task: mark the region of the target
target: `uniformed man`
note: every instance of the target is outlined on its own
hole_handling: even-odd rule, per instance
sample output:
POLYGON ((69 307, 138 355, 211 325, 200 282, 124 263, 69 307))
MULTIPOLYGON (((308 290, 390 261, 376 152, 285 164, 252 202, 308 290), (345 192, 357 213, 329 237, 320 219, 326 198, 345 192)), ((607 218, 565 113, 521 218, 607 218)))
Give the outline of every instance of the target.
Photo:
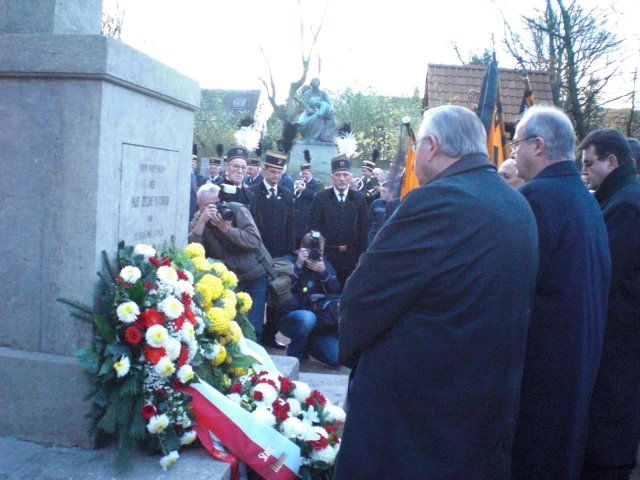
POLYGON ((305 163, 301 164, 300 169, 300 176, 296 181, 294 185, 294 232, 296 249, 300 245, 300 241, 308 231, 309 217, 311 205, 314 195, 323 188, 322 184, 313 177, 311 166, 311 159, 309 150, 304 150, 304 155, 305 163))
POLYGON ((326 240, 325 253, 336 270, 338 279, 342 286, 357 264, 360 256, 367 249, 367 205, 364 195, 357 191, 348 188, 352 180, 351 164, 349 158, 344 155, 340 155, 332 160, 332 173, 331 178, 333 187, 320 192, 315 195, 311 207, 309 223, 309 229, 320 231, 326 240))
POLYGON ((243 187, 243 181, 247 171, 248 149, 242 146, 236 145, 227 152, 227 156, 225 160, 225 177, 221 184, 220 200, 227 202, 238 202, 249 208, 253 198, 253 193, 248 189, 243 187))
POLYGON ((372 155, 372 159, 363 161, 361 169, 362 176, 360 185, 358 189, 365 197, 369 205, 376 199, 380 197, 380 182, 378 178, 373 175, 376 166, 376 162, 379 157, 379 151, 374 148, 372 155))
POLYGON ((264 178, 263 174, 260 171, 260 158, 256 157, 249 157, 247 164, 247 175, 244 180, 244 184, 249 188, 259 184, 263 182, 264 178))
POLYGON ((209 175, 207 179, 207 183, 220 184, 225 179, 221 171, 222 161, 221 157, 211 157, 209 160, 209 175))

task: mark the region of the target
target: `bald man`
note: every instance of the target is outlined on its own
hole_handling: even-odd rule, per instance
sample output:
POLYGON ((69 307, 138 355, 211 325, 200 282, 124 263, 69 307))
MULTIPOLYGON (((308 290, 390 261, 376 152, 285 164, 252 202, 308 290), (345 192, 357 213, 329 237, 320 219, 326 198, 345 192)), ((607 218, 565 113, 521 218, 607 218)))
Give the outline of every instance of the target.
POLYGON ((514 159, 509 158, 502 163, 498 171, 498 173, 508 184, 517 189, 525 183, 525 181, 517 175, 517 170, 516 165, 514 159))

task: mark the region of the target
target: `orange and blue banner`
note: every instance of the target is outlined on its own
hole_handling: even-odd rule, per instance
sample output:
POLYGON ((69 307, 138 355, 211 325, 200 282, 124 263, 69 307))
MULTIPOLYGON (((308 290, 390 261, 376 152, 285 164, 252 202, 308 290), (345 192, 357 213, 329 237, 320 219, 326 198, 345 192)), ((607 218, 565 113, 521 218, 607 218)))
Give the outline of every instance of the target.
POLYGON ((490 162, 499 167, 509 154, 506 139, 504 123, 503 108, 500 93, 499 71, 495 59, 487 68, 484 75, 478 105, 477 114, 486 130, 487 134, 487 149, 490 162))

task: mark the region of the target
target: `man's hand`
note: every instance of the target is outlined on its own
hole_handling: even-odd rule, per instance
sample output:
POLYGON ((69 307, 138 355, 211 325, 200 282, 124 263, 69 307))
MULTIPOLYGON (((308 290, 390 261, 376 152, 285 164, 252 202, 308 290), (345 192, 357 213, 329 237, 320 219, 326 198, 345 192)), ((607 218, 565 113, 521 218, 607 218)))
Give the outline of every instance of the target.
POLYGON ((323 257, 322 255, 318 260, 311 260, 307 259, 306 264, 307 268, 317 273, 322 274, 326 272, 326 268, 323 257))
POLYGON ((308 259, 309 253, 308 249, 304 248, 300 248, 298 252, 298 256, 296 261, 296 265, 300 268, 303 268, 308 259))
POLYGON ((215 205, 209 204, 206 208, 205 212, 207 213, 210 223, 223 233, 227 233, 231 226, 231 221, 224 220, 220 215, 215 205))

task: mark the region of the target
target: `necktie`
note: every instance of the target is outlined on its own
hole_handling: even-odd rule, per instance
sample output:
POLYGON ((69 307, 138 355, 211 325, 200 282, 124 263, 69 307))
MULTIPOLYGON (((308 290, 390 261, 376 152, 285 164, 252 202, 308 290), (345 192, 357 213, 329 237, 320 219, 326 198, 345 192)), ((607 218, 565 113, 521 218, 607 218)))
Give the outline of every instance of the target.
POLYGON ((272 201, 275 201, 275 190, 273 187, 269 189, 271 197, 270 197, 272 201))
POLYGON ((344 203, 344 193, 340 192, 342 193, 339 193, 339 200, 341 204, 344 203))

